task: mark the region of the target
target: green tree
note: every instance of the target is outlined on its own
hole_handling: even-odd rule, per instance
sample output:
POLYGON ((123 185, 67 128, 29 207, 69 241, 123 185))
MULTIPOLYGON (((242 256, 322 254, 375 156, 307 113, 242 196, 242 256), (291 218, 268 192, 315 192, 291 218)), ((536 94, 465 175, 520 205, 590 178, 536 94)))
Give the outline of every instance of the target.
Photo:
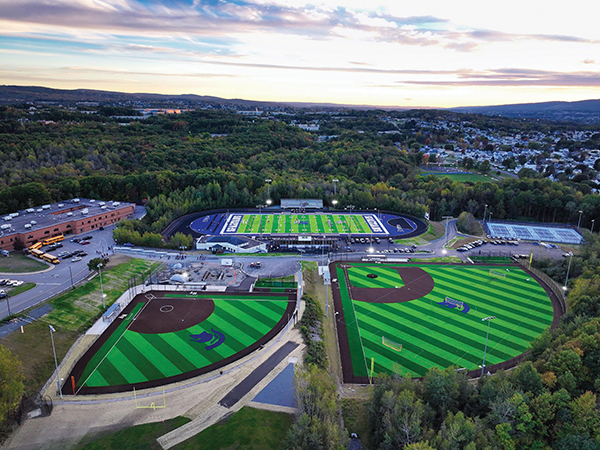
POLYGON ((178 249, 182 247, 186 248, 188 250, 192 248, 194 240, 192 236, 188 235, 179 232, 172 236, 170 242, 173 247, 178 249))
POLYGON ((7 414, 14 410, 18 406, 24 392, 24 383, 25 378, 22 372, 22 368, 21 363, 16 356, 14 356, 4 346, 0 345, 0 424, 6 419, 7 414))
POLYGON ((87 265, 89 270, 92 271, 98 271, 101 264, 103 265, 101 266, 106 266, 106 262, 104 258, 103 258, 97 257, 99 258, 94 258, 89 261, 87 265))
POLYGON ((312 365, 305 369, 298 370, 295 377, 295 385, 299 411, 298 420, 292 426, 286 438, 286 447, 295 450, 315 449, 332 450, 342 450, 347 442, 347 435, 340 425, 340 406, 338 400, 336 385, 327 372, 312 365))

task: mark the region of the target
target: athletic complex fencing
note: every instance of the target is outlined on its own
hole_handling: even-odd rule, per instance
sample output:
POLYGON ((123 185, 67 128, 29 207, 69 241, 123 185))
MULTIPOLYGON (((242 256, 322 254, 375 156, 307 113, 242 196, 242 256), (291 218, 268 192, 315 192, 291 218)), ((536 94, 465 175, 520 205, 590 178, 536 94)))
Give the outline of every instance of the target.
POLYGON ((546 274, 539 270, 533 267, 529 267, 529 262, 525 260, 518 260, 517 262, 523 267, 528 270, 543 281, 556 296, 560 304, 563 315, 567 309, 565 296, 564 291, 555 281, 546 274))

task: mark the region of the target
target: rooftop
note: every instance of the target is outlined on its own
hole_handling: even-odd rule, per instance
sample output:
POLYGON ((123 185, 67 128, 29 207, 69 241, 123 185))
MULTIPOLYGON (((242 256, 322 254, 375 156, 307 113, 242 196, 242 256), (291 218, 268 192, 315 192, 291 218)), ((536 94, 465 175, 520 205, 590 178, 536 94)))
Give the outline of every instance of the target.
POLYGON ((0 219, 0 235, 4 235, 27 230, 33 231, 62 223, 67 223, 82 217, 95 216, 105 212, 117 210, 125 207, 136 206, 132 203, 128 203, 111 201, 107 202, 93 199, 83 199, 77 198, 69 200, 45 205, 34 208, 30 208, 12 213, 3 215, 0 219))

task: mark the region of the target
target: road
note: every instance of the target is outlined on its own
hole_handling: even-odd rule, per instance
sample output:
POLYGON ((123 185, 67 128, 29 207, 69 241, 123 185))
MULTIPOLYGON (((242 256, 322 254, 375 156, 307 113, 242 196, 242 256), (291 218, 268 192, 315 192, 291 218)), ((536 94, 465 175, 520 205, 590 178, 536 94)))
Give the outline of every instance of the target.
MULTIPOLYGON (((82 249, 89 254, 80 261, 74 262, 70 259, 64 259, 57 265, 51 265, 47 270, 30 274, 0 274, 0 277, 13 279, 36 283, 34 288, 9 299, 9 305, 12 314, 18 313, 38 304, 68 289, 73 285, 92 275, 87 267, 88 261, 108 251, 108 247, 115 245, 112 236, 114 225, 106 227, 103 231, 97 230, 85 234, 92 236, 89 246, 70 242, 74 236, 69 236, 63 242, 63 247, 51 253, 56 254, 61 251, 72 251, 82 249)), ((0 318, 6 317, 8 313, 7 301, 1 301, 0 306, 0 318)))
MULTIPOLYGON (((65 240, 63 250, 71 251, 83 248, 89 255, 74 264, 71 259, 62 260, 59 265, 50 267, 47 271, 31 274, 18 275, 10 274, 0 274, 0 277, 35 282, 35 288, 9 299, 11 313, 14 314, 32 307, 70 288, 87 277, 92 276, 87 267, 88 261, 101 253, 108 252, 108 248, 114 245, 112 235, 115 225, 89 233, 93 237, 89 245, 84 246, 65 240)), ((488 245, 463 253, 450 249, 445 249, 445 244, 458 236, 469 237, 459 233, 456 226, 457 220, 448 220, 448 229, 444 236, 416 249, 415 253, 387 253, 393 256, 409 256, 413 258, 437 258, 445 256, 457 256, 465 261, 469 255, 492 252, 509 256, 515 253, 527 254, 534 252, 534 258, 543 257, 557 259, 563 254, 560 248, 549 250, 531 243, 522 243, 516 247, 494 246, 488 245)), ((288 275, 298 270, 298 260, 314 261, 321 265, 327 264, 327 253, 300 254, 292 253, 281 257, 250 254, 251 255, 229 254, 217 256, 206 256, 206 260, 217 261, 225 257, 244 264, 244 270, 249 276, 275 277, 288 275), (249 269, 249 261, 261 260, 263 264, 262 269, 249 269)), ((347 256, 355 258, 394 249, 407 248, 405 244, 395 244, 384 241, 379 244, 351 244, 351 251, 347 256)), ((0 318, 8 315, 7 302, 3 301, 0 304, 0 318)), ((139 253, 131 252, 129 256, 142 257, 139 253)), ((186 262, 193 262, 194 257, 189 257, 186 262)))

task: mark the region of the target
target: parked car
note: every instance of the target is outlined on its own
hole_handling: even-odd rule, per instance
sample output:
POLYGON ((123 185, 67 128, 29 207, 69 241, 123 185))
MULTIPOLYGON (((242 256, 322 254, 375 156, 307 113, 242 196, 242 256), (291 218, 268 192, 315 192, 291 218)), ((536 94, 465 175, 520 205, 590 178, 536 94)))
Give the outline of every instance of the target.
POLYGON ((72 253, 67 253, 61 257, 63 258, 61 259, 65 259, 70 258, 74 256, 72 253))
POLYGON ((14 282, 13 280, 12 286, 14 287, 19 286, 25 283, 23 282, 25 281, 19 280, 15 280, 14 282))
POLYGON ((90 235, 88 235, 83 237, 82 236, 81 240, 90 240, 94 237, 90 235))
POLYGON ((77 262, 82 260, 82 258, 78 256, 77 257, 73 257, 71 261, 73 262, 77 262))
POLYGON ((74 238, 70 240, 70 242, 74 243, 78 243, 83 239, 79 238, 74 238))
POLYGON ((135 245, 129 242, 128 243, 124 243, 123 246, 128 247, 134 247, 135 245))
POLYGON ((89 240, 83 240, 85 241, 81 241, 80 244, 81 245, 87 245, 91 243, 89 240))

